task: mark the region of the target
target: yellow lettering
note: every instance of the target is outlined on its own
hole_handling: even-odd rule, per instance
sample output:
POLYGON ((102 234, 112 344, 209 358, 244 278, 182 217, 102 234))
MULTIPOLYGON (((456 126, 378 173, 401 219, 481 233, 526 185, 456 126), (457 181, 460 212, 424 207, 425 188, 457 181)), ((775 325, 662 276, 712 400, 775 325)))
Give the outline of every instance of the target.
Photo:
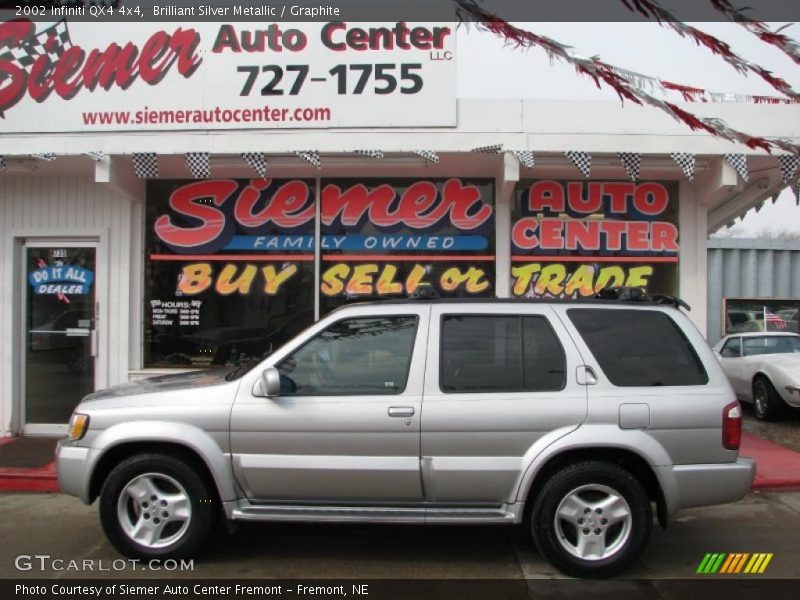
POLYGON ((212 283, 212 270, 210 265, 206 263, 198 263, 187 265, 183 267, 178 284, 178 290, 186 295, 194 295, 204 292, 212 283))
POLYGON ((348 276, 350 272, 350 267, 344 263, 339 263, 326 270, 322 275, 321 292, 325 295, 331 297, 341 294, 344 289, 344 281, 348 276))
POLYGON ((297 264, 291 264, 277 273, 275 266, 269 265, 262 268, 262 272, 265 280, 265 285, 264 290, 267 295, 275 295, 278 293, 280 286, 294 275, 298 270, 297 264))
POLYGON ((253 281, 257 272, 256 266, 247 264, 238 279, 234 281, 237 270, 237 266, 233 264, 227 264, 223 269, 217 279, 216 288, 217 293, 224 295, 229 295, 235 292, 244 295, 249 293, 253 281))

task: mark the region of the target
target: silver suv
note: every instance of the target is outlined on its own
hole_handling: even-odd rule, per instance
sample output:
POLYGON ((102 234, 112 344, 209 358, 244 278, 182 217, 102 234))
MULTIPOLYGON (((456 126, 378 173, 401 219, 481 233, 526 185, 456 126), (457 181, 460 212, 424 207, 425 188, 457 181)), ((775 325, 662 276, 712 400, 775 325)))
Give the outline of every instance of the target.
POLYGON ((523 524, 542 554, 565 574, 602 577, 618 574, 641 554, 651 531, 654 511, 662 527, 678 509, 734 501, 749 492, 755 464, 738 456, 742 416, 731 387, 703 337, 675 304, 634 295, 634 299, 567 302, 415 300, 348 305, 336 310, 254 366, 225 373, 200 372, 160 377, 114 387, 87 396, 73 414, 69 437, 58 446, 58 478, 62 491, 90 503, 99 497, 100 518, 108 538, 121 553, 142 558, 187 556, 199 550, 219 516, 235 521, 259 521, 523 524))

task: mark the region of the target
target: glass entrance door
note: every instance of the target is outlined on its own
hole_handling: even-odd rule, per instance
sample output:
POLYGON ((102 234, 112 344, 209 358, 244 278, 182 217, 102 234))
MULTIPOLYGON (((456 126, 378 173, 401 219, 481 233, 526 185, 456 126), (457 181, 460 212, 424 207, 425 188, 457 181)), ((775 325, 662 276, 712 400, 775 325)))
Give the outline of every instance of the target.
MULTIPOLYGON (((51 245, 25 245, 24 250, 25 261, 24 350, 23 422, 25 433, 48 433, 46 425, 65 426, 74 408, 84 396, 95 389, 95 350, 96 344, 95 295, 96 247, 84 242, 80 246, 55 243, 51 245)), ((62 427, 56 427, 50 432, 55 433, 62 427)))

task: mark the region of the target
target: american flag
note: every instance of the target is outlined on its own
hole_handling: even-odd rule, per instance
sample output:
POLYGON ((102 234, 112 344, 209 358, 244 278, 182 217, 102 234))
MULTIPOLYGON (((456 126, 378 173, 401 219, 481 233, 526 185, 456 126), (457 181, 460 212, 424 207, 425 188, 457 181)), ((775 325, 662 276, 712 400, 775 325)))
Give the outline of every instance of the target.
POLYGON ((764 312, 765 330, 768 329, 768 325, 771 323, 775 325, 779 329, 785 329, 787 326, 787 322, 783 319, 770 311, 764 306, 764 312))

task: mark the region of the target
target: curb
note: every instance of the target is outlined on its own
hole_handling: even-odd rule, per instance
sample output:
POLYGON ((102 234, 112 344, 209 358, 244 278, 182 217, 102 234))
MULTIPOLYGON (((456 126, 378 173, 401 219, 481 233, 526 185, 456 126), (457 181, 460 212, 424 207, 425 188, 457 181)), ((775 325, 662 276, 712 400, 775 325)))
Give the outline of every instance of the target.
POLYGON ((55 461, 41 467, 33 468, 0 468, 0 492, 24 492, 55 493, 59 492, 59 488, 57 480, 55 461))

